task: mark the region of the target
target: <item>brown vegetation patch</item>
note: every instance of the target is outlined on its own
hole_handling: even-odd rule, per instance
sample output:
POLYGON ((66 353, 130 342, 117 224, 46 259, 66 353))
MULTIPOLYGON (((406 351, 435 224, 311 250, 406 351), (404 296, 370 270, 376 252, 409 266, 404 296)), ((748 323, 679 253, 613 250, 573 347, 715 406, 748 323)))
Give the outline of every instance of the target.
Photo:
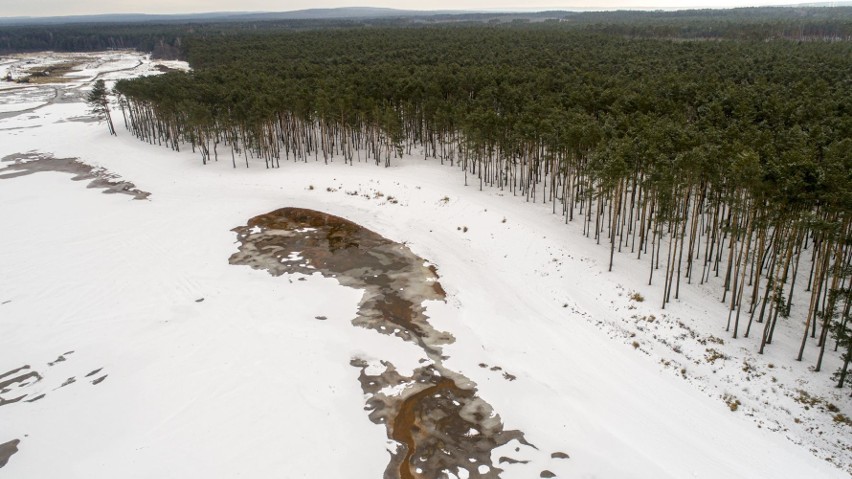
POLYGON ((74 80, 74 78, 65 77, 65 75, 73 71, 86 62, 85 61, 75 60, 47 66, 42 66, 30 69, 24 72, 24 76, 15 81, 22 83, 39 84, 58 83, 66 83, 74 80))

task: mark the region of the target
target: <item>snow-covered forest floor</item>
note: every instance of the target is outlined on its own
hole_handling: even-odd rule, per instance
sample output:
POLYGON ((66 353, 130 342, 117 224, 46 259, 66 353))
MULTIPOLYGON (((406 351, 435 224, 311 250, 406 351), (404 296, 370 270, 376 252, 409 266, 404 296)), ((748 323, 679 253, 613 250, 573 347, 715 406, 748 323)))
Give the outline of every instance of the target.
POLYGON ((727 313, 719 277, 704 286, 681 284, 680 298, 661 310, 661 278, 648 287, 649 264, 627 251, 616 253, 614 270, 608 273, 609 248, 583 236, 580 221, 567 225, 547 204, 528 202, 504 191, 465 186, 462 171, 416 155, 393 161, 391 168, 336 162, 282 163, 281 169, 265 170, 262 162, 232 169, 229 151, 220 147, 220 161, 205 165, 187 148, 180 153, 138 141, 123 129, 120 110, 114 110, 117 138, 90 117, 83 99, 92 82, 157 73, 156 63, 134 52, 80 55, 52 54, 0 59, 0 77, 72 60, 76 65, 64 82, 33 85, 0 82, 0 307, 0 446, 18 440, 2 472, 13 478, 76 477, 381 477, 393 445, 383 428, 369 421, 353 358, 377 367, 385 360, 408 373, 419 366, 420 351, 408 343, 351 325, 361 293, 320 275, 279 277, 227 262, 237 248, 234 229, 257 215, 284 207, 308 208, 344 217, 403 245, 436 266, 448 301, 426 304, 431 325, 456 337, 444 350, 445 365, 472 379, 508 429, 521 430, 535 447, 516 452, 510 442, 491 457, 505 478, 554 477, 647 478, 841 478, 852 472, 852 401, 829 378, 840 362, 838 353, 828 351, 822 373, 811 372, 817 350, 810 344, 803 362, 795 361, 803 304, 796 305, 764 355, 757 355, 760 334, 733 340, 725 330, 727 313), (46 158, 78 160, 70 169, 88 181, 75 183, 67 170, 19 174, 8 165, 46 158), (122 181, 149 195, 102 194, 106 183, 122 181), (502 456, 530 462, 500 463, 502 456))

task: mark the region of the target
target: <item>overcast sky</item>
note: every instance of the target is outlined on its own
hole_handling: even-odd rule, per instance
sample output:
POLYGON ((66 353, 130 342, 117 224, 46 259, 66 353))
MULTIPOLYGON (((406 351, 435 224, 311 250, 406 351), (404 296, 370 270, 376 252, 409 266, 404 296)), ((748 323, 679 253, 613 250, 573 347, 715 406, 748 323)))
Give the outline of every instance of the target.
POLYGON ((284 11, 324 7, 369 6, 419 10, 459 9, 493 10, 507 9, 518 10, 570 9, 659 8, 721 8, 802 3, 809 0, 694 0, 430 0, 426 1, 420 0, 0 0, 0 17, 13 16, 45 16, 114 13, 183 13, 229 11, 284 11))

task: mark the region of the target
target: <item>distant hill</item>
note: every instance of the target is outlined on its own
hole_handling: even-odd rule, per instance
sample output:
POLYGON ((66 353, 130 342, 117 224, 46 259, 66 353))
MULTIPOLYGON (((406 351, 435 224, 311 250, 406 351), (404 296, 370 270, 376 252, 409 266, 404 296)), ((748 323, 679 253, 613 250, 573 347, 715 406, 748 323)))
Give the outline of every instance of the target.
POLYGON ((433 15, 470 13, 463 11, 421 11, 366 7, 348 7, 344 8, 320 8, 280 12, 215 12, 191 14, 144 14, 138 13, 60 16, 44 17, 0 17, 0 24, 13 25, 41 24, 45 25, 99 23, 138 23, 217 22, 264 21, 268 20, 353 19, 428 16, 433 15))
POLYGON ((590 19, 605 14, 612 20, 634 13, 642 13, 653 16, 670 14, 681 15, 691 11, 705 17, 724 12, 757 12, 762 15, 772 11, 782 15, 792 9, 828 7, 852 7, 852 0, 836 2, 824 2, 768 7, 729 9, 703 9, 693 10, 666 8, 639 8, 615 10, 608 9, 579 8, 568 10, 534 11, 462 10, 408 10, 388 8, 364 7, 321 8, 279 12, 215 12, 184 14, 146 14, 138 13, 32 17, 0 17, 0 25, 41 25, 154 23, 159 24, 190 23, 219 23, 269 21, 339 20, 402 19, 430 19, 438 21, 481 21, 491 19, 501 19, 505 21, 524 19, 532 21, 550 19, 559 19, 586 14, 590 19))
POLYGON ((827 2, 805 3, 801 4, 791 5, 789 6, 798 7, 847 7, 852 6, 852 1, 839 1, 835 2, 827 2))
POLYGON ((469 13, 462 11, 452 11, 448 10, 440 11, 406 10, 387 8, 361 7, 347 7, 345 8, 320 8, 282 12, 265 12, 241 14, 232 17, 236 20, 250 19, 255 20, 287 20, 310 19, 341 19, 350 18, 354 19, 398 17, 426 16, 444 14, 456 14, 469 13))

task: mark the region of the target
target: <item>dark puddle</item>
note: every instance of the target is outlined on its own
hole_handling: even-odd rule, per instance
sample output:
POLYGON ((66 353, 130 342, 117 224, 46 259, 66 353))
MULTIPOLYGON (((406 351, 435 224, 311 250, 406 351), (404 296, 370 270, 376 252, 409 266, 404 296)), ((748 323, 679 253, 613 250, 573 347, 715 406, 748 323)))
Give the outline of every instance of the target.
POLYGON ((489 404, 479 397, 474 383, 466 377, 443 366, 442 346, 455 340, 450 334, 434 329, 428 321, 423 303, 428 300, 444 300, 446 295, 439 283, 436 269, 404 246, 345 219, 312 210, 285 208, 250 219, 248 224, 234 229, 241 244, 237 252, 231 256, 230 263, 265 270, 276 277, 286 273, 319 274, 337 279, 340 284, 365 291, 352 324, 415 343, 424 351, 423 365, 409 376, 401 375, 390 362, 381 362, 385 369, 377 374, 368 374, 368 363, 354 358, 352 365, 361 369, 359 380, 367 397, 367 409, 372 422, 385 425, 389 437, 401 445, 394 453, 384 475, 385 479, 437 478, 449 473, 472 478, 498 478, 502 470, 491 462, 491 452, 513 440, 531 447, 525 440, 522 432, 504 430, 501 420, 489 404))
POLYGON ((49 154, 33 153, 7 155, 2 158, 1 162, 13 162, 0 170, 0 179, 10 179, 35 173, 48 171, 68 173, 74 175, 71 180, 78 181, 89 180, 87 187, 103 189, 103 193, 110 194, 120 193, 132 196, 138 200, 146 199, 151 194, 140 190, 131 182, 115 180, 112 174, 106 170, 88 165, 74 158, 56 158, 49 154))
POLYGON ((21 440, 16 439, 4 443, 0 443, 0 468, 4 467, 8 462, 12 455, 19 451, 17 447, 21 440))

